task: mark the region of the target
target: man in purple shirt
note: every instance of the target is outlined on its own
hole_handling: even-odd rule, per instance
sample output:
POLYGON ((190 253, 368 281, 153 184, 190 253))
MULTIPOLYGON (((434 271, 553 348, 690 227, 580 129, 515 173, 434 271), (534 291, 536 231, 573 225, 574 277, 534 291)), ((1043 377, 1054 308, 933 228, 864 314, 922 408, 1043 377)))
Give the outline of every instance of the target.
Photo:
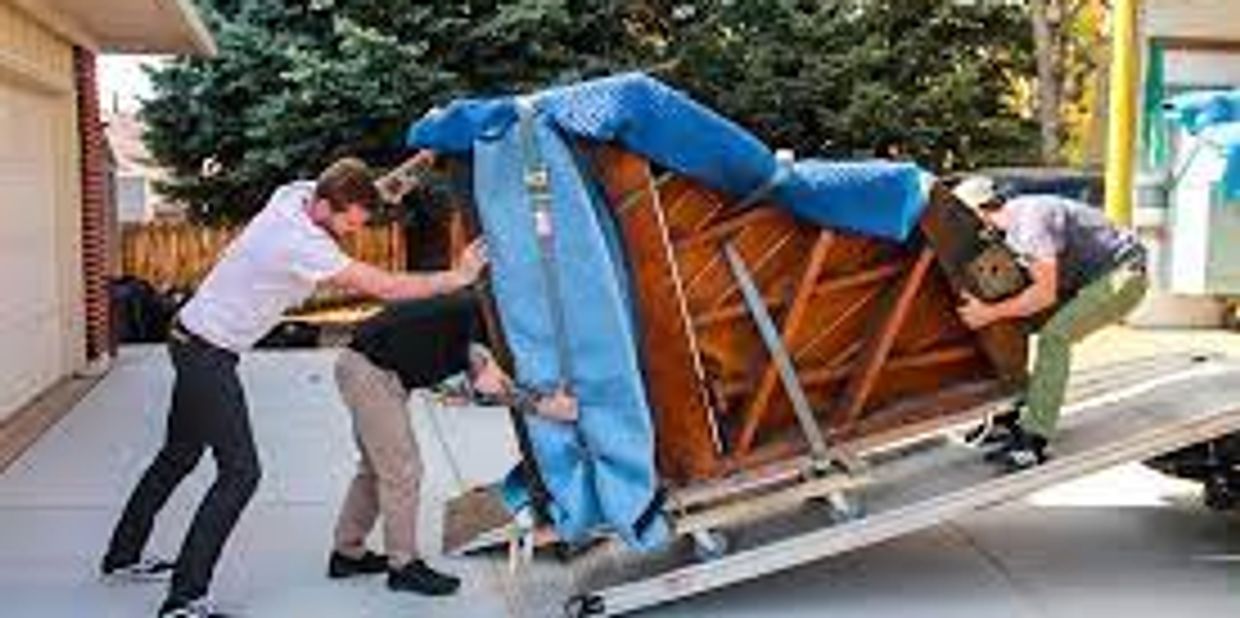
POLYGON ((1029 468, 1047 460, 1046 444, 1053 435, 1059 418, 1070 367, 1071 345, 1093 332, 1121 320, 1140 302, 1148 286, 1145 251, 1133 234, 1111 224, 1099 210, 1081 202, 1054 195, 1024 195, 1008 199, 998 194, 991 178, 976 176, 963 179, 952 192, 1004 235, 1005 242, 1025 262, 1033 283, 1015 297, 987 304, 966 293, 958 314, 974 330, 1004 319, 1029 318, 1049 312, 1051 316, 1038 328, 1036 359, 1028 388, 1018 410, 1000 419, 998 439, 1003 445, 986 457, 1011 469, 1029 468))

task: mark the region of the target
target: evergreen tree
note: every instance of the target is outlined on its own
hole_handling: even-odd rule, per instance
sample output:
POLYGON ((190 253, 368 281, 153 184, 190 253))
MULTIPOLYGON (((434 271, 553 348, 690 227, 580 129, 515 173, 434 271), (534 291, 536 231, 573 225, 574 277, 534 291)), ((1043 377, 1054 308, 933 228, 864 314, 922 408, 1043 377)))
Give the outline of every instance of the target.
POLYGON ((152 75, 155 93, 144 109, 151 153, 174 173, 165 190, 189 204, 199 220, 242 219, 252 214, 276 185, 296 177, 310 177, 336 156, 353 153, 381 166, 402 157, 402 136, 408 121, 456 97, 514 93, 624 70, 643 69, 685 90, 751 130, 773 146, 794 148, 800 155, 852 156, 895 141, 925 166, 942 169, 1037 159, 1037 123, 1018 115, 1013 83, 1032 72, 1030 25, 1022 10, 1006 2, 965 4, 951 0, 402 0, 198 0, 220 47, 217 58, 179 58, 152 75))

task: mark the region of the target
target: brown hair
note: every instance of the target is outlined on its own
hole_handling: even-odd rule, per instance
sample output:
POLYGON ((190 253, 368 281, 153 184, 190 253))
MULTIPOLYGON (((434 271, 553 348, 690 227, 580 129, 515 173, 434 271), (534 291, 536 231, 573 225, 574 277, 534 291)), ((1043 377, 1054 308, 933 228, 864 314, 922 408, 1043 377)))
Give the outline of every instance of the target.
POLYGON ((333 211, 342 211, 350 204, 358 204, 367 209, 372 208, 379 199, 379 193, 375 186, 373 174, 368 165, 359 159, 352 157, 346 157, 337 160, 325 169, 318 177, 315 189, 315 198, 327 200, 333 211))

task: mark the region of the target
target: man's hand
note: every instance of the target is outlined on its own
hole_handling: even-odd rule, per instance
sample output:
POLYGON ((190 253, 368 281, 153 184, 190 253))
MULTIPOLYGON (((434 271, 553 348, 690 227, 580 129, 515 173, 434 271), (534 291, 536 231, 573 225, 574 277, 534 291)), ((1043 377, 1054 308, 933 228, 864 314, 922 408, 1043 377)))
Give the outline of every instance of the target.
POLYGON ((562 422, 574 422, 578 420, 579 412, 577 399, 564 389, 557 389, 554 393, 540 397, 534 407, 539 415, 550 419, 562 422))
POLYGON ((962 292, 961 297, 964 303, 957 307, 957 312, 966 325, 971 329, 978 330, 996 321, 998 317, 991 305, 986 304, 967 292, 962 292))
POLYGON ((489 263, 486 242, 480 238, 470 243, 457 258, 454 270, 460 278, 463 288, 475 282, 489 263))
POLYGON ((1030 317, 1052 306, 1057 302, 1057 258, 1042 258, 1033 260, 1030 266, 1032 284, 1016 296, 994 303, 985 303, 965 291, 960 295, 964 303, 957 308, 957 312, 968 327, 977 330, 1002 320, 1030 317))
POLYGON ((508 396, 513 389, 513 384, 511 379, 495 359, 493 353, 487 348, 480 344, 471 344, 469 352, 470 361, 469 376, 474 392, 486 398, 496 398, 508 396))
POLYGON ((543 395, 519 390, 486 347, 476 344, 471 344, 469 377, 474 393, 494 402, 502 402, 508 405, 531 405, 534 411, 540 416, 560 422, 575 422, 578 417, 578 403, 576 398, 563 388, 558 388, 552 393, 543 395))
POLYGON ((415 167, 428 167, 433 166, 436 160, 436 155, 434 151, 426 149, 423 149, 418 151, 415 155, 406 161, 406 164, 415 167))

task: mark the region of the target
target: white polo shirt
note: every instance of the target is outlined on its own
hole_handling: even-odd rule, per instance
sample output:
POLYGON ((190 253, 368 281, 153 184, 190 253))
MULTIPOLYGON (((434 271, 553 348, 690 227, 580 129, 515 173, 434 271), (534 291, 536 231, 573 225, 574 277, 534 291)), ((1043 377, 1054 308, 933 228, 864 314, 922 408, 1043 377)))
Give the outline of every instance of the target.
POLYGON ((313 292, 318 283, 341 272, 352 262, 329 234, 310 219, 307 210, 313 198, 315 182, 299 181, 279 187, 262 210, 231 243, 192 297, 179 313, 179 319, 185 328, 216 346, 239 352, 251 347, 278 323, 284 311, 305 301, 313 292))

